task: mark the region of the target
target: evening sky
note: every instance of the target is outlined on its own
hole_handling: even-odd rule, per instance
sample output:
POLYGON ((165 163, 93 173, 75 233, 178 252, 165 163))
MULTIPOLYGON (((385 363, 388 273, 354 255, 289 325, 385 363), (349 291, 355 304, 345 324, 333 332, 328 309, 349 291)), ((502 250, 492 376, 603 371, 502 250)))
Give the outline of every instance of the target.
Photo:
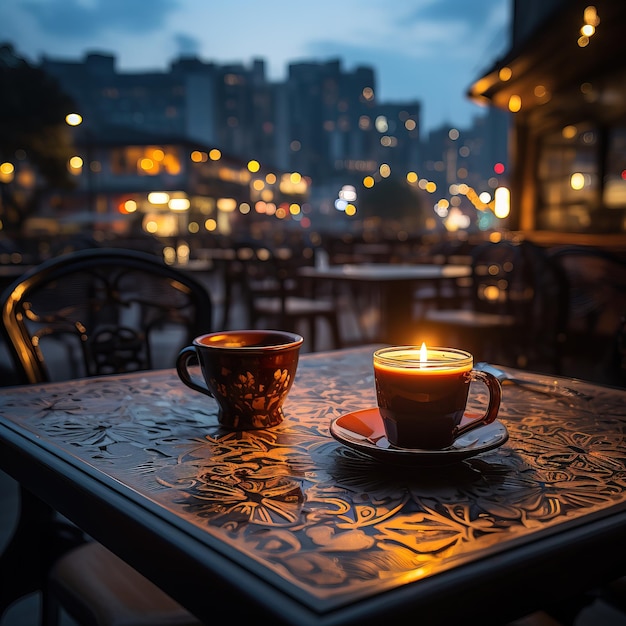
POLYGON ((465 94, 469 85, 509 47, 511 0, 313 0, 307 3, 300 0, 4 0, 0 1, 0 41, 13 44, 16 53, 35 63, 44 55, 55 60, 81 61, 87 52, 113 53, 118 71, 167 70, 171 62, 184 53, 216 64, 241 63, 250 68, 253 58, 264 59, 269 80, 285 80, 290 62, 340 60, 346 72, 363 65, 375 68, 377 99, 385 103, 420 101, 422 105, 422 125, 425 132, 445 124, 465 128, 484 110, 469 101, 465 94))

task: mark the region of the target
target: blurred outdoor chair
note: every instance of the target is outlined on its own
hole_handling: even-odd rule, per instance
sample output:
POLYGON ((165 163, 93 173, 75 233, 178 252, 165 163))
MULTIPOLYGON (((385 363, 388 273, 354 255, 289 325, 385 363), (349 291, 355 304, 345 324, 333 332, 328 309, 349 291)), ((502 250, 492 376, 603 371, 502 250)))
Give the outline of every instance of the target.
POLYGON ((608 251, 593 246, 567 245, 553 248, 549 251, 550 260, 559 268, 566 290, 566 309, 559 340, 561 369, 566 368, 569 359, 585 360, 590 364, 589 377, 605 383, 623 385, 626 372, 623 368, 623 346, 619 346, 623 339, 623 319, 626 314, 626 259, 608 251))
MULTIPOLYGON (((427 309, 449 309, 464 308, 470 302, 472 293, 471 289, 472 277, 438 279, 430 284, 423 282, 414 290, 414 296, 418 319, 427 309)), ((465 239, 446 238, 423 249, 418 262, 441 265, 451 264, 458 265, 471 265, 472 259, 472 251, 476 245, 465 239)))
POLYGON ((488 361, 524 365, 523 358, 528 347, 527 343, 532 333, 532 310, 536 289, 534 264, 528 258, 525 243, 516 243, 504 240, 497 242, 487 242, 477 245, 472 252, 471 292, 465 306, 455 306, 451 308, 432 308, 425 311, 420 321, 422 333, 432 345, 453 345, 472 352, 476 361, 488 361))
MULTIPOLYGON (((29 271, 4 291, 1 302, 2 330, 20 383, 37 383, 174 366, 176 353, 196 336, 212 329, 213 306, 210 294, 191 277, 168 266, 157 256, 133 250, 96 248, 73 252, 47 261, 29 271)), ((35 506, 49 517, 51 538, 59 537, 59 545, 45 547, 51 554, 47 579, 42 588, 42 620, 47 625, 57 625, 61 607, 80 624, 97 626, 112 625, 169 625, 200 624, 193 616, 144 577, 98 543, 85 538, 74 527, 63 521, 25 489, 21 488, 22 506, 35 506)))
POLYGON ((251 327, 269 327, 298 332, 303 335, 310 352, 319 349, 318 338, 318 322, 326 323, 334 349, 342 345, 337 307, 333 298, 323 297, 315 292, 315 285, 297 274, 299 269, 306 260, 301 259, 297 253, 289 248, 280 248, 273 250, 263 247, 243 247, 238 250, 238 257, 243 275, 242 283, 248 318, 251 327))

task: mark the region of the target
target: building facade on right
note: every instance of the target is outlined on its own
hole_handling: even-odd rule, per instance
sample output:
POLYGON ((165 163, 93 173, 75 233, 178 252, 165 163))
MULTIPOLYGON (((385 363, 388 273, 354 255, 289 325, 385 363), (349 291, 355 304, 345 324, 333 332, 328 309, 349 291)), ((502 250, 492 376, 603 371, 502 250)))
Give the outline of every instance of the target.
POLYGON ((510 143, 511 227, 542 243, 591 243, 626 247, 626 3, 612 0, 597 0, 592 6, 589 0, 513 0, 512 43, 510 50, 469 87, 469 98, 514 113, 510 143))

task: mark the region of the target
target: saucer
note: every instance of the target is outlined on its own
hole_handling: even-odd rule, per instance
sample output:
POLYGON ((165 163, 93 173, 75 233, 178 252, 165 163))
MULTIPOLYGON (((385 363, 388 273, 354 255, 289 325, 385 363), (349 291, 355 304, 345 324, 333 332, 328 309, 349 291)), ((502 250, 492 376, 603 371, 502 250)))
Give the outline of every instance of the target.
POLYGON ((452 445, 444 449, 430 450, 393 447, 386 438, 382 420, 377 406, 345 414, 332 420, 329 433, 340 443, 364 453, 380 461, 406 465, 418 465, 431 466, 452 464, 498 447, 505 443, 509 436, 505 425, 497 420, 490 424, 478 428, 456 439, 452 445))

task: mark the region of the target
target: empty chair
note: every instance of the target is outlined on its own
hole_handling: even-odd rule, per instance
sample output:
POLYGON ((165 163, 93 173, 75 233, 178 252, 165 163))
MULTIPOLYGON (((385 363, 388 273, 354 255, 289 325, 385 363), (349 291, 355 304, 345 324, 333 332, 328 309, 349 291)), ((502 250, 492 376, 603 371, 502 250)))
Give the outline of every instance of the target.
POLYGON ((610 384, 623 384, 623 337, 624 317, 626 313, 626 259, 611 252, 593 246, 573 245, 554 247, 549 252, 550 260, 559 268, 565 288, 566 309, 560 334, 560 367, 566 371, 569 360, 586 361, 589 367, 586 377, 610 384))
MULTIPOLYGON (((429 284, 423 281, 415 288, 414 296, 417 312, 417 317, 421 317, 425 310, 434 308, 445 309, 462 308, 471 298, 471 277, 439 279, 429 284)), ((450 239, 446 238, 426 248, 420 255, 419 262, 441 265, 451 264, 456 265, 470 265, 472 260, 471 253, 475 244, 463 238, 450 239)))
POLYGON ((536 288, 534 265, 528 257, 525 245, 508 241, 482 243, 472 250, 470 296, 465 307, 426 309, 419 325, 423 335, 431 345, 453 345, 473 352, 476 360, 494 360, 524 366, 525 353, 528 347, 527 343, 532 335, 532 311, 536 288))
POLYGON ((52 259, 26 273, 4 293, 2 304, 2 325, 8 347, 21 382, 31 383, 173 366, 178 349, 196 335, 211 330, 213 312, 211 299, 205 288, 190 277, 166 265, 155 256, 137 251, 98 248, 78 251, 52 259))
POLYGON ((337 307, 333 298, 318 296, 314 290, 314 286, 305 278, 298 275, 298 268, 302 266, 303 261, 291 249, 283 248, 272 251, 265 247, 249 248, 239 248, 238 255, 243 276, 242 283, 249 322, 252 327, 275 328, 297 332, 303 335, 308 349, 314 351, 319 348, 318 337, 318 323, 325 323, 334 348, 340 348, 342 344, 337 307))
MULTIPOLYGON (((167 266, 157 256, 132 250, 95 248, 73 252, 50 260, 34 268, 5 290, 1 301, 2 331, 20 383, 37 383, 174 366, 177 352, 197 335, 212 330, 213 306, 210 295, 202 285, 187 275, 167 266)), ((54 555, 43 590, 42 615, 44 625, 58 623, 59 605, 79 623, 90 626, 121 625, 182 625, 200 623, 192 615, 143 576, 101 545, 78 535, 75 528, 66 529, 57 523, 54 529, 61 529, 63 540, 49 550, 54 555)), ((37 506, 46 516, 47 508, 22 487, 22 506, 37 506)), ((18 524, 15 537, 25 531, 18 524)), ((41 533, 53 533, 52 525, 41 533)))

